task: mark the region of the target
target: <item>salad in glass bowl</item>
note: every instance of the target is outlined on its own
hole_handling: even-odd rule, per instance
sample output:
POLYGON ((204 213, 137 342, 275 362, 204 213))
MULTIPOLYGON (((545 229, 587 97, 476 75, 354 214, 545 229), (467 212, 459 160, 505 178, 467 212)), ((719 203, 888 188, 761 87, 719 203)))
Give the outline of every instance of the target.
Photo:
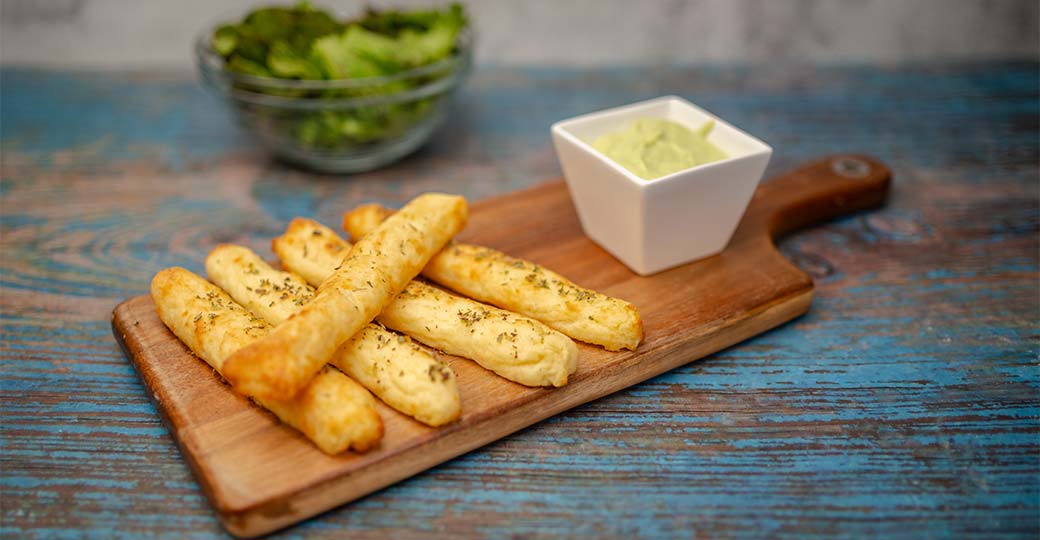
POLYGON ((311 168, 329 172, 358 172, 389 164, 422 146, 445 119, 450 98, 468 73, 472 60, 472 35, 464 9, 456 3, 442 9, 369 11, 354 19, 340 20, 330 13, 303 3, 290 7, 267 7, 254 10, 237 22, 221 24, 198 37, 195 48, 199 72, 204 84, 227 102, 245 129, 276 155, 311 168))

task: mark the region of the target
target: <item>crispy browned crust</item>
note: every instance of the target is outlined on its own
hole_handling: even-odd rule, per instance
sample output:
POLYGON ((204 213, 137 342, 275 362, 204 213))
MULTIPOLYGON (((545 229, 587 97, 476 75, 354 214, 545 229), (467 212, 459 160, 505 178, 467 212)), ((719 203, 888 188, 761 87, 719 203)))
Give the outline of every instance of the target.
MULTIPOLYGON (((198 276, 182 268, 174 267, 159 272, 152 281, 151 292, 160 318, 168 328, 198 356, 221 374, 228 356, 243 346, 268 334, 272 328, 267 322, 251 314, 220 289, 198 276)), ((351 448, 363 452, 378 443, 383 433, 383 424, 376 411, 373 398, 366 390, 335 368, 320 371, 294 398, 287 400, 255 399, 258 404, 274 413, 282 421, 300 431, 326 453, 335 454, 351 448)))
POLYGON ((465 224, 469 210, 462 197, 439 194, 425 194, 416 198, 353 247, 334 274, 319 287, 314 299, 266 336, 236 352, 227 361, 226 376, 239 392, 266 398, 287 399, 299 392, 333 355, 338 348, 373 319, 465 224))
POLYGON ((529 386, 564 386, 577 367, 577 347, 573 340, 537 321, 511 312, 454 295, 419 281, 412 281, 378 317, 380 323, 408 334, 426 344, 454 355, 472 359, 482 366, 507 379, 529 386))
MULTIPOLYGON (((533 319, 449 293, 421 281, 412 281, 383 311, 376 320, 389 328, 405 333, 421 342, 450 354, 474 360, 482 366, 509 380, 530 386, 563 386, 577 367, 577 347, 570 338, 533 319)), ((313 261, 330 258, 318 253, 332 246, 350 246, 330 229, 310 220, 292 225, 279 242, 291 243, 295 248, 279 251, 283 267, 296 271, 306 267, 317 284, 334 271, 332 267, 321 268, 313 261), (307 250, 299 249, 306 244, 307 250)))
MULTIPOLYGON (((446 364, 426 349, 407 338, 375 324, 369 324, 340 347, 329 362, 345 372, 393 408, 430 426, 439 426, 457 420, 462 410, 455 374, 446 364)), ((206 260, 207 273, 216 284, 231 294, 233 298, 258 316, 273 324, 280 324, 313 298, 314 288, 296 274, 274 269, 248 248, 223 243, 212 250, 206 260)), ((291 237, 323 245, 324 240, 312 234, 311 230, 297 220, 289 227, 295 231, 291 237)), ((320 250, 336 253, 326 247, 317 246, 308 253, 313 256, 320 250)), ((289 251, 304 261, 303 252, 294 249, 289 251)))
POLYGON ((358 206, 354 209, 344 213, 342 223, 343 230, 349 234, 352 240, 356 242, 366 234, 374 229, 387 218, 394 213, 393 211, 375 203, 371 203, 358 206))
MULTIPOLYGON (((531 262, 518 259, 492 249, 471 245, 454 243, 433 257, 422 273, 427 278, 471 298, 536 319, 574 339, 602 346, 608 350, 636 349, 643 338, 643 326, 639 313, 632 304, 579 286, 560 275, 531 262)), ((364 237, 380 219, 392 215, 391 211, 376 205, 368 204, 346 213, 343 218, 344 229, 355 239, 364 237)))
POLYGON ((296 216, 290 223, 285 233, 272 240, 272 250, 280 260, 291 259, 295 260, 294 272, 316 287, 328 278, 350 250, 351 245, 335 234, 330 235, 325 232, 330 230, 312 220, 296 216))

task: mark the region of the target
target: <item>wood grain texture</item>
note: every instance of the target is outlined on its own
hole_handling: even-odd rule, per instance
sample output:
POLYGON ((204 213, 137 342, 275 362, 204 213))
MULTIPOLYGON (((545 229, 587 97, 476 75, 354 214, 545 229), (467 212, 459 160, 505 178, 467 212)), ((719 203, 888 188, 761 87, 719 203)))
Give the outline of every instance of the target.
POLYGON ((189 539, 227 538, 133 370, 112 338, 108 315, 121 300, 144 293, 155 271, 176 264, 201 272, 204 255, 219 241, 243 242, 269 257, 267 242, 296 214, 335 224, 342 209, 369 199, 396 207, 423 190, 451 191, 478 200, 560 175, 546 130, 553 120, 668 93, 681 95, 769 142, 776 149, 767 178, 815 156, 854 150, 877 156, 892 167, 898 181, 885 208, 797 234, 781 243, 781 252, 815 279, 813 307, 804 317, 727 350, 562 414, 281 533, 276 538, 763 538, 1035 538, 1040 531, 1040 334, 1038 138, 1040 71, 1036 62, 872 67, 711 66, 579 70, 478 68, 464 88, 450 122, 430 146, 395 167, 346 179, 302 173, 264 159, 187 73, 75 73, 4 69, 0 75, 0 171, 0 535, 6 538, 189 539))
POLYGON ((378 409, 386 430, 380 446, 363 454, 325 455, 300 435, 231 392, 209 367, 195 358, 159 320, 150 297, 141 295, 119 305, 113 312, 113 334, 133 362, 225 528, 237 536, 257 536, 291 524, 367 494, 558 413, 632 385, 773 328, 807 311, 812 297, 812 279, 783 259, 772 243, 775 236, 839 215, 880 205, 887 195, 891 172, 879 162, 865 157, 832 157, 807 165, 767 184, 757 192, 727 249, 717 256, 648 277, 639 277, 584 236, 563 180, 473 204, 468 232, 460 240, 500 250, 563 273, 568 279, 633 303, 642 315, 646 338, 636 351, 613 352, 580 343, 578 369, 563 388, 530 388, 502 379, 473 362, 447 356, 458 381, 463 410, 459 421, 433 430, 384 405, 378 409), (545 217, 528 226, 526 218, 538 212, 545 217))

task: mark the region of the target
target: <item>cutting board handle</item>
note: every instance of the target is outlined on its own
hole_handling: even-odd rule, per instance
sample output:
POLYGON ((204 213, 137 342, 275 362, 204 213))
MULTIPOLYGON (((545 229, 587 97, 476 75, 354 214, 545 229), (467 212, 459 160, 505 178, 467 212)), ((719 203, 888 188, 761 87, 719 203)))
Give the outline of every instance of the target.
POLYGON ((773 240, 795 231, 839 216, 880 206, 886 199, 891 181, 891 170, 878 160, 869 156, 841 154, 827 157, 804 166, 762 184, 755 193, 747 214, 753 221, 750 225, 773 240))

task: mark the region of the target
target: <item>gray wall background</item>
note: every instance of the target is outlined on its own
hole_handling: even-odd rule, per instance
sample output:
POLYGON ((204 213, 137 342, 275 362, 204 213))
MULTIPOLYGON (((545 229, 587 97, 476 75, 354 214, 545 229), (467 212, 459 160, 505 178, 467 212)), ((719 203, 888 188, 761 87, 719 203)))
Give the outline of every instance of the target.
MULTIPOLYGON (((467 3, 478 30, 477 62, 502 65, 537 64, 568 66, 716 62, 894 62, 947 60, 1038 59, 1038 0, 688 0, 474 0, 467 3)), ((285 3, 289 0, 186 0, 176 1, 112 0, 0 0, 0 60, 3 64, 105 69, 191 66, 190 42, 206 24, 244 13, 251 5, 285 3)), ((313 0, 316 5, 329 6, 344 14, 356 13, 366 3, 352 0, 313 0)), ((371 6, 415 6, 432 4, 427 0, 373 0, 371 6)))

